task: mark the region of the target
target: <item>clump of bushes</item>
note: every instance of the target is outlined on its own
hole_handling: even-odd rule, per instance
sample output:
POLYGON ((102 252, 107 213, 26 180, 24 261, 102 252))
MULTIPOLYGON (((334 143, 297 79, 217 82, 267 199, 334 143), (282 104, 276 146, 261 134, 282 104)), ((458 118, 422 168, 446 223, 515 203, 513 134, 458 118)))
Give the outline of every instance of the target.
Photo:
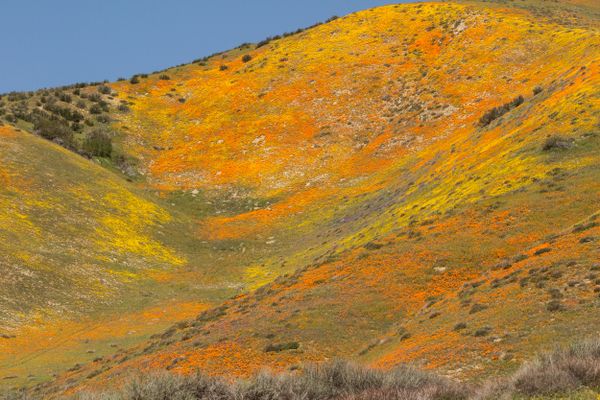
POLYGON ((252 60, 252 56, 248 54, 247 54, 242 57, 242 62, 246 63, 252 60))
POLYGON ((83 149, 84 153, 91 157, 110 157, 112 153, 112 142, 111 135, 107 132, 103 130, 93 130, 88 136, 85 140, 83 144, 83 149))
POLYGON ((520 95, 515 98, 509 102, 502 105, 498 107, 495 107, 488 111, 481 117, 479 121, 479 125, 483 127, 488 125, 494 120, 502 116, 511 110, 517 107, 523 103, 524 99, 522 95, 520 95))
POLYGON ((170 76, 166 74, 161 74, 159 77, 160 80, 170 80, 170 76))
POLYGON ((133 75, 135 76, 132 76, 129 82, 131 83, 129 84, 138 84, 140 81, 139 77, 137 75, 133 75))
POLYGON ((73 143, 73 133, 68 125, 56 119, 52 119, 40 116, 36 118, 34 125, 34 131, 39 135, 49 140, 51 140, 66 147, 71 147, 73 143))

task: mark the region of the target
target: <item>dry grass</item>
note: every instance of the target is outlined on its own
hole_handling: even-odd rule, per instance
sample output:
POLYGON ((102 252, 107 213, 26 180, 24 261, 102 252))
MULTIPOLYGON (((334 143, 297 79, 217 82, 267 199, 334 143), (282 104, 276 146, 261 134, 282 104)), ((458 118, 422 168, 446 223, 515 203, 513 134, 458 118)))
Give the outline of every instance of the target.
MULTIPOLYGON (((89 393, 81 394, 70 400, 356 400, 379 399, 432 400, 460 400, 469 398, 465 386, 434 374, 419 371, 410 367, 404 367, 391 371, 383 371, 360 366, 342 361, 335 361, 327 364, 305 366, 302 372, 275 374, 266 371, 247 381, 227 382, 219 377, 211 377, 201 374, 182 376, 163 371, 159 371, 153 374, 134 378, 120 392, 110 393, 89 393)), ((0 398, 4 400, 30 400, 13 393, 13 397, 0 398)))
MULTIPOLYGON (((246 381, 229 382, 219 377, 211 377, 199 373, 188 376, 177 375, 166 371, 159 371, 154 374, 134 377, 121 391, 110 393, 89 393, 81 394, 70 400, 393 400, 483 400, 535 398, 575 392, 583 388, 600 389, 600 338, 577 343, 566 348, 542 355, 530 362, 525 364, 511 376, 486 382, 478 387, 473 387, 465 383, 456 382, 432 373, 423 372, 407 366, 388 371, 373 369, 342 361, 336 361, 325 364, 308 365, 302 371, 276 374, 265 371, 246 381)), ((23 393, 13 393, 0 396, 1 400, 35 400, 23 393)))
POLYGON ((488 399, 509 399, 518 396, 530 397, 572 392, 583 387, 587 387, 596 389, 600 388, 600 339, 595 339, 576 343, 564 349, 558 349, 551 353, 547 353, 524 365, 508 379, 488 383, 481 388, 475 398, 479 400, 488 399))

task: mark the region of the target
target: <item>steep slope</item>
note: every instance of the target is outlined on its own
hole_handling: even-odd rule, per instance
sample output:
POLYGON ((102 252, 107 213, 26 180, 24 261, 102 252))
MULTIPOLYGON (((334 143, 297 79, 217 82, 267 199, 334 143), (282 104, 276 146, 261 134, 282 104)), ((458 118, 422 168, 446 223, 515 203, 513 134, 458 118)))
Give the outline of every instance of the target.
MULTIPOLYGON (((167 367, 181 373, 205 368, 209 373, 248 375, 266 366, 279 369, 340 356, 387 368, 410 360, 461 378, 479 377, 513 369, 543 344, 572 341, 574 337, 598 334, 600 149, 599 98, 600 39, 596 9, 588 3, 519 2, 518 6, 489 3, 434 3, 395 5, 363 11, 256 47, 246 46, 187 65, 108 85, 128 111, 112 115, 120 151, 136 162, 139 188, 124 182, 119 197, 148 198, 155 219, 140 218, 138 234, 153 240, 137 239, 126 252, 138 262, 166 265, 150 279, 153 287, 177 288, 175 298, 219 305, 190 320, 181 322, 146 343, 73 369, 53 383, 52 390, 117 382, 133 368, 167 367), (215 288, 220 295, 208 294, 197 286, 215 288)), ((99 251, 117 252, 124 240, 114 240, 106 247, 94 242, 99 251)))
MULTIPOLYGON (((96 350, 100 355, 114 351, 110 344, 132 343, 146 337, 164 325, 202 310, 196 291, 193 303, 183 304, 189 293, 181 292, 178 300, 172 302, 173 288, 156 284, 155 277, 178 270, 188 263, 184 254, 170 245, 165 237, 174 227, 181 228, 174 215, 130 184, 101 167, 41 138, 6 126, 0 126, 0 263, 3 272, 0 278, 0 362, 4 376, 46 375, 78 360, 92 359, 96 350), (142 313, 136 318, 135 312, 140 309, 156 307, 160 303, 163 310, 177 308, 181 311, 159 322, 141 321, 142 313), (138 331, 127 334, 127 324, 138 331), (114 316, 125 312, 131 313, 116 320, 114 316), (124 331, 121 338, 115 336, 115 330, 124 331)), ((154 314, 161 315, 160 308, 154 314)))

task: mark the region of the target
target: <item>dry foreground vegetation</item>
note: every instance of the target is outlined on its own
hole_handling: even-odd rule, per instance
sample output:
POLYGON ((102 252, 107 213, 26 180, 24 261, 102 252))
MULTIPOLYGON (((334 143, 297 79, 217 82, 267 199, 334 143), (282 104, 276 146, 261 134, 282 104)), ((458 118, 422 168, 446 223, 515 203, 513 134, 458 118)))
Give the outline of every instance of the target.
MULTIPOLYGON (((154 371, 149 374, 133 376, 121 389, 108 392, 84 392, 67 398, 74 400, 230 400, 330 400, 340 399, 367 400, 393 399, 408 400, 460 400, 475 399, 480 400, 542 398, 541 396, 596 400, 598 395, 593 389, 600 389, 600 340, 589 340, 546 354, 524 365, 511 376, 477 385, 464 384, 407 366, 399 367, 389 371, 376 370, 340 361, 305 366, 301 371, 275 374, 265 371, 248 380, 229 381, 219 377, 213 377, 198 372, 185 376, 163 371, 154 371)), ((8 400, 32 400, 38 398, 24 391, 13 391, 2 398, 8 400)))
POLYGON ((487 398, 545 396, 592 399, 598 396, 600 313, 600 10, 596 1, 521 0, 480 2, 460 1, 393 5, 366 10, 164 70, 111 82, 89 83, 0 96, 0 352, 0 386, 24 398, 88 397, 138 399, 244 398, 248 399, 487 398), (527 364, 542 350, 574 345, 527 364))

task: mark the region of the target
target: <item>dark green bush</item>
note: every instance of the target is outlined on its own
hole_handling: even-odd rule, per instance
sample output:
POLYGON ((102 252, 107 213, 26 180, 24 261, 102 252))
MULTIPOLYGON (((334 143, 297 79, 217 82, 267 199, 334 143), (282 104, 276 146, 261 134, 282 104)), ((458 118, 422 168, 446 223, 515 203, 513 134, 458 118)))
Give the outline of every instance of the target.
POLYGON ((69 126, 59 120, 42 117, 37 117, 34 123, 34 131, 41 136, 49 140, 52 140, 66 147, 70 147, 73 142, 73 133, 69 126))
POLYGON ((252 60, 252 56, 248 54, 247 54, 242 57, 242 62, 246 63, 252 60))

